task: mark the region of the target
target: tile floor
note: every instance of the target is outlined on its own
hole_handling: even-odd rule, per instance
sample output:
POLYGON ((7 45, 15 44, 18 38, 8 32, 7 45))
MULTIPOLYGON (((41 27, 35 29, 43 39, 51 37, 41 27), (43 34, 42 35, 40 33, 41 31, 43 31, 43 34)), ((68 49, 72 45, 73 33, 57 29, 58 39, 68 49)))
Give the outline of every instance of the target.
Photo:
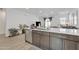
POLYGON ((14 36, 16 37, 5 37, 4 35, 0 35, 0 50, 41 50, 41 49, 37 47, 26 42, 25 43, 24 37, 22 39, 22 36, 23 36, 25 35, 14 36))

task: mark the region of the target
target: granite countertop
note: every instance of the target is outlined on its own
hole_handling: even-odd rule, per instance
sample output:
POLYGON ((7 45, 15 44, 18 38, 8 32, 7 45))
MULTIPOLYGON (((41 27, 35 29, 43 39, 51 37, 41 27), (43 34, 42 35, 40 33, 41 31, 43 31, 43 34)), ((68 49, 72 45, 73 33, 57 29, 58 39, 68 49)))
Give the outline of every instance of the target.
POLYGON ((72 35, 79 36, 79 29, 72 29, 60 28, 56 28, 44 29, 31 29, 29 28, 27 29, 34 30, 46 32, 57 33, 61 34, 65 34, 72 35))

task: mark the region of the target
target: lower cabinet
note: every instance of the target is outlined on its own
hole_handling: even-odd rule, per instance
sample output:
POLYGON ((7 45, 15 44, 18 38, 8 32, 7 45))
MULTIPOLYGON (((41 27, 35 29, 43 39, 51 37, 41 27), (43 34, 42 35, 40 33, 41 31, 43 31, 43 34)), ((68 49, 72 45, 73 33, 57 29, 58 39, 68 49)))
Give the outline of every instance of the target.
POLYGON ((79 50, 79 42, 77 42, 77 50, 79 50))
POLYGON ((74 40, 74 36, 64 35, 60 34, 56 34, 47 32, 37 31, 32 31, 32 43, 36 46, 42 48, 40 49, 49 50, 47 49, 54 50, 75 50, 79 49, 79 42, 75 41, 76 37, 74 40))
POLYGON ((40 37, 40 48, 45 49, 43 50, 49 49, 49 33, 45 32, 41 32, 40 37))
POLYGON ((48 32, 46 33, 47 32, 36 31, 32 31, 32 42, 35 46, 40 47, 40 48, 45 50, 49 49, 49 33, 48 32))
POLYGON ((58 34, 50 34, 50 49, 57 50, 76 50, 77 48, 77 41, 76 43, 73 39, 73 35, 72 37, 70 36, 58 34))
POLYGON ((64 50, 76 50, 77 48, 77 43, 75 41, 65 40, 64 41, 64 50))
POLYGON ((63 50, 63 39, 61 38, 56 37, 52 36, 55 34, 50 34, 50 49, 53 50, 63 50))
POLYGON ((38 31, 32 31, 32 42, 35 46, 40 47, 40 36, 38 31))

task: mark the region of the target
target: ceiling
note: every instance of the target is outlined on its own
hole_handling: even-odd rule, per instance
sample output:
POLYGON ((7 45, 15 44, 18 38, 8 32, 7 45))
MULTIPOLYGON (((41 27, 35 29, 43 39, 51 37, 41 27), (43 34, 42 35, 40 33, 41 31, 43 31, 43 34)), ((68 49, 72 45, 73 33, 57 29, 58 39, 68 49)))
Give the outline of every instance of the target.
POLYGON ((25 8, 26 10, 27 15, 28 14, 32 14, 33 15, 45 17, 50 16, 55 17, 53 16, 58 16, 62 15, 60 16, 67 15, 69 13, 74 12, 78 10, 77 8, 25 8))

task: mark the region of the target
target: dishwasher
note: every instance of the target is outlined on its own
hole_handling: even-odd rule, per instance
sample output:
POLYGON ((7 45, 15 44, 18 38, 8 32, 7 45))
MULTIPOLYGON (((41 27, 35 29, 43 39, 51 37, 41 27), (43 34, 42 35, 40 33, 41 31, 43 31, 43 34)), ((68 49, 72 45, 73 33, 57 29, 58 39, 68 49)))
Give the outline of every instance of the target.
POLYGON ((25 41, 31 43, 32 43, 32 30, 30 29, 26 29, 25 37, 25 41))

